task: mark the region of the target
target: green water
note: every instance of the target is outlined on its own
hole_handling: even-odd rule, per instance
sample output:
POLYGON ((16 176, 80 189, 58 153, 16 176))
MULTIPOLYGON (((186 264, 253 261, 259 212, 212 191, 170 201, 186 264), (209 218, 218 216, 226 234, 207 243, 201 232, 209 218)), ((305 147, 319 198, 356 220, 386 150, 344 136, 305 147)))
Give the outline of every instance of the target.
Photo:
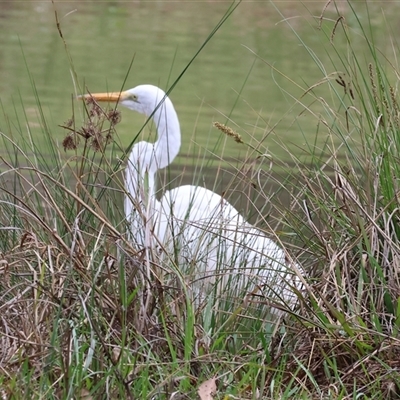
MULTIPOLYGON (((58 126, 75 114, 78 124, 83 114, 82 104, 73 100, 75 94, 86 88, 92 92, 127 89, 143 83, 151 83, 166 89, 173 83, 229 8, 230 2, 155 1, 151 2, 88 1, 22 2, 0 2, 0 91, 1 97, 0 130, 19 142, 31 132, 34 141, 46 152, 46 141, 41 126, 38 98, 52 136, 61 143, 65 133, 58 126), (60 37, 56 22, 56 14, 67 48, 60 37), (132 69, 127 72, 133 58, 132 69), (78 80, 74 83, 75 72, 78 80)), ((243 1, 214 36, 180 80, 170 95, 180 118, 183 138, 181 152, 173 164, 177 170, 183 165, 191 165, 186 174, 193 174, 198 163, 210 168, 220 165, 225 168, 240 166, 248 149, 224 137, 212 125, 214 121, 226 122, 239 133, 248 144, 262 140, 261 152, 289 161, 284 145, 297 155, 306 158, 307 142, 322 149, 328 135, 318 123, 318 114, 323 108, 310 96, 301 97, 306 88, 320 81, 325 75, 341 69, 340 60, 329 45, 330 37, 337 15, 334 7, 327 8, 322 30, 318 29, 320 14, 326 0, 303 3, 292 1, 272 3, 268 1, 251 2, 243 1), (312 112, 304 111, 311 106, 312 112)), ((364 2, 351 2, 357 8, 357 17, 365 21, 371 20, 370 31, 377 32, 395 18, 398 5, 392 3, 382 12, 383 2, 370 2, 368 11, 364 2)), ((123 109, 123 119, 118 128, 118 141, 125 149, 144 122, 143 117, 123 109)), ((341 2, 341 12, 350 28, 358 29, 354 14, 345 3, 341 2)), ((339 25, 334 39, 336 48, 345 54, 343 29, 339 25)), ((376 35, 381 50, 390 49, 391 44, 384 35, 376 35)), ((330 97, 328 85, 316 87, 316 96, 330 97)), ((367 44, 360 38, 359 43, 354 43, 360 54, 367 53, 367 44)), ((193 177, 185 176, 184 180, 190 181, 193 177)))

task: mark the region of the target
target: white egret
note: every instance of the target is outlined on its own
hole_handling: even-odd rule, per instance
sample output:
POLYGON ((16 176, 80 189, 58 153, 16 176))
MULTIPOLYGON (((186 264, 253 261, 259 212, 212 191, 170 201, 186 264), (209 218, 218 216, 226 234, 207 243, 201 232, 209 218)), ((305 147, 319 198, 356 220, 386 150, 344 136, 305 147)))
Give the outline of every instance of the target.
MULTIPOLYGON (((128 160, 125 179, 126 193, 124 202, 125 214, 130 227, 130 237, 137 246, 148 248, 163 248, 169 257, 178 254, 180 264, 192 267, 196 282, 194 284, 197 293, 201 293, 203 298, 215 287, 215 283, 219 284, 219 293, 223 292, 229 281, 229 293, 239 293, 239 290, 253 290, 257 286, 267 288, 266 293, 273 294, 292 305, 295 297, 292 287, 300 288, 300 280, 294 272, 284 250, 247 222, 232 205, 219 195, 202 187, 185 185, 166 192, 159 202, 156 197, 156 175, 158 170, 167 167, 177 156, 181 143, 181 135, 178 117, 171 101, 164 91, 154 85, 141 85, 123 92, 90 94, 82 97, 91 98, 97 101, 116 102, 148 117, 152 116, 157 129, 157 139, 154 144, 142 141, 134 145, 128 160)), ((294 263, 298 273, 300 268, 294 263)))

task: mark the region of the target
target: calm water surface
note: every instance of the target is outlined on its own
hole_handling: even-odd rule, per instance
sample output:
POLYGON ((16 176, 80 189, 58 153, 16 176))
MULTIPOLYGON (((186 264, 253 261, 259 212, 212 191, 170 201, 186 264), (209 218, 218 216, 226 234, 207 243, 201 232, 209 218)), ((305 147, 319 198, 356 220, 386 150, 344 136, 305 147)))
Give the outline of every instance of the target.
MULTIPOLYGON (((151 83, 166 89, 173 83, 227 10, 231 2, 151 1, 124 2, 114 1, 55 1, 54 5, 49 1, 0 2, 0 93, 1 99, 0 130, 18 142, 26 139, 29 129, 34 140, 44 152, 47 145, 40 126, 39 100, 50 131, 55 139, 61 142, 64 133, 58 126, 74 114, 79 122, 83 114, 82 105, 72 100, 75 94, 87 88, 92 92, 125 89, 144 83, 151 83), (57 29, 55 11, 66 43, 66 48, 57 29), (76 72, 77 82, 72 78, 76 72), (128 71, 133 58, 132 69, 128 71)), ((300 98, 305 89, 340 67, 336 54, 329 52, 329 36, 337 14, 332 7, 325 14, 333 19, 324 21, 323 30, 318 30, 318 18, 326 0, 309 2, 290 1, 273 3, 268 1, 242 2, 207 45, 170 94, 180 118, 183 137, 181 153, 174 162, 175 170, 188 165, 185 181, 191 181, 197 164, 206 163, 207 179, 215 179, 215 174, 208 173, 224 159, 221 167, 239 166, 246 155, 246 147, 225 138, 212 125, 213 121, 228 122, 250 144, 263 139, 262 151, 284 160, 289 157, 282 146, 287 146, 297 155, 302 156, 309 141, 321 147, 327 138, 322 131, 315 140, 318 122, 315 116, 303 110, 314 102, 312 98, 300 98), (306 47, 313 48, 314 61, 306 47)), ((399 5, 391 3, 389 10, 380 10, 386 3, 369 1, 371 31, 375 33, 398 15, 399 5)), ((123 109, 123 119, 118 128, 118 140, 124 149, 144 122, 143 117, 123 109)), ((349 26, 358 29, 354 16, 343 1, 341 10, 349 26)), ((379 49, 390 52, 391 46, 385 34, 375 35, 379 49)), ((353 2, 359 19, 368 20, 365 2, 353 2)), ((340 49, 346 41, 338 28, 334 44, 340 49)), ((369 53, 362 39, 355 45, 360 54, 369 53)), ((317 87, 319 96, 329 96, 328 87, 317 87)), ((314 104, 313 112, 317 114, 319 106, 314 104)))

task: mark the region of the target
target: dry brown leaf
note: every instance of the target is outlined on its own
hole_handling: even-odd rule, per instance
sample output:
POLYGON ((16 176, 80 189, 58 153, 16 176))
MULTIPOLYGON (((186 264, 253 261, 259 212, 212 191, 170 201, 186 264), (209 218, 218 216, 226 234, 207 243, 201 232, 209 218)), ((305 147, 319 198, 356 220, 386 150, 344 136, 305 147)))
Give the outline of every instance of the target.
POLYGON ((78 398, 81 400, 92 400, 93 398, 90 394, 90 392, 84 388, 82 388, 78 398))
POLYGON ((204 382, 199 386, 198 390, 198 394, 201 400, 213 400, 213 396, 212 395, 216 393, 217 388, 216 385, 216 381, 215 377, 204 382))
POLYGON ((116 363, 117 363, 120 357, 121 353, 121 348, 122 347, 118 346, 112 349, 111 357, 113 362, 116 363))

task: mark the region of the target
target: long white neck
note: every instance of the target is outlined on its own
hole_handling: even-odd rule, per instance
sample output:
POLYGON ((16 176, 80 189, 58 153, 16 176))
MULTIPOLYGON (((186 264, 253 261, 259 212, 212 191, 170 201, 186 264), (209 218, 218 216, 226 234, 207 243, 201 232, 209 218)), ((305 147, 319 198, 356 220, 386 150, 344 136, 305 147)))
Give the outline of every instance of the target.
MULTIPOLYGON (((157 129, 157 139, 155 143, 141 142, 135 144, 129 157, 126 172, 126 188, 128 193, 125 197, 125 214, 131 222, 133 234, 138 242, 143 244, 144 238, 142 237, 143 229, 143 222, 146 226, 152 220, 159 206, 156 196, 156 174, 158 170, 166 167, 172 162, 179 152, 181 141, 181 136, 179 122, 176 112, 170 99, 167 96, 164 101, 153 114, 153 119, 157 129)), ((154 106, 145 111, 146 116, 150 116, 156 106, 163 98, 159 98, 154 106)))
POLYGON ((157 131, 157 139, 155 143, 141 142, 135 144, 128 159, 128 164, 126 172, 126 181, 128 192, 135 198, 144 194, 139 192, 145 190, 147 196, 155 196, 156 190, 156 174, 158 170, 167 167, 175 158, 179 152, 181 143, 181 137, 179 121, 173 105, 171 101, 168 97, 162 98, 156 98, 156 103, 143 110, 147 117, 153 114, 153 118, 157 131), (161 100, 162 104, 154 111, 154 110, 161 100))
MULTIPOLYGON (((154 173, 159 169, 165 168, 167 166, 173 161, 179 152, 181 143, 181 135, 179 121, 175 110, 171 100, 166 96, 162 103, 154 113, 153 117, 157 130, 157 140, 154 144, 154 151, 156 162, 154 166, 155 170, 154 173)), ((157 103, 163 100, 161 99, 157 99, 157 103)))

